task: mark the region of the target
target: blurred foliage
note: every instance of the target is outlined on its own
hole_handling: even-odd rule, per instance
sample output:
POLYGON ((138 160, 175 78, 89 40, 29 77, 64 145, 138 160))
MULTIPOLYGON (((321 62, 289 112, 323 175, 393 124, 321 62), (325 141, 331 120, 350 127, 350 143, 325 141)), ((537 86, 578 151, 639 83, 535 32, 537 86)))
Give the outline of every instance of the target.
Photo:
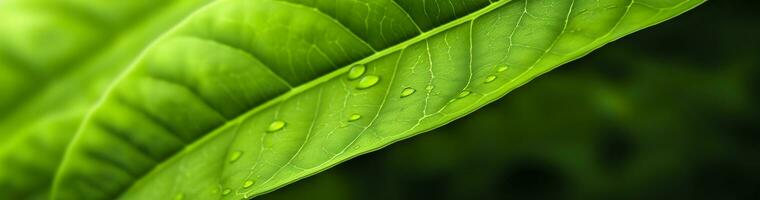
POLYGON ((733 1, 712 1, 672 22, 668 22, 616 42, 582 59, 562 67, 513 92, 503 99, 445 127, 399 143, 368 156, 362 156, 320 174, 264 196, 264 199, 602 199, 760 199, 760 138, 759 134, 760 71, 757 54, 760 50, 760 31, 754 6, 733 1))

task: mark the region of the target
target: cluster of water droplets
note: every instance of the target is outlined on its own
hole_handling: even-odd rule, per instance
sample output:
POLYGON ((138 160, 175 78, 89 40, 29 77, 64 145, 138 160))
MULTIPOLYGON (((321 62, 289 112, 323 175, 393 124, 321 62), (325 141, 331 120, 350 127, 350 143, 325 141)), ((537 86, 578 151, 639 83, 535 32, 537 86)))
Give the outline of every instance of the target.
POLYGON ((351 67, 347 75, 348 79, 353 81, 354 80, 359 79, 355 86, 356 89, 366 89, 370 88, 374 86, 380 81, 380 77, 375 75, 365 75, 367 71, 367 67, 362 64, 358 64, 351 67))
MULTIPOLYGON (((494 74, 490 75, 485 78, 485 83, 490 83, 496 80, 498 76, 494 74)), ((509 68, 506 66, 501 66, 496 69, 496 72, 499 73, 505 72, 509 68)))
MULTIPOLYGON (((366 75, 367 67, 361 63, 356 65, 352 66, 346 76, 349 81, 357 81, 354 88, 361 90, 368 89, 376 85, 380 82, 380 77, 375 75, 366 75)), ((266 133, 274 133, 280 131, 286 127, 287 123, 281 120, 275 120, 270 123, 266 130, 266 133)), ((498 78, 497 74, 508 70, 508 66, 502 66, 495 69, 496 73, 487 76, 484 81, 486 84, 494 82, 498 78)), ((229 154, 228 161, 230 163, 234 163, 242 157, 243 153, 242 151, 234 151, 229 154)), ((418 91, 411 87, 405 87, 400 94, 400 98, 405 98, 414 94, 418 91)), ((468 90, 463 90, 457 95, 456 99, 451 100, 461 99, 469 96, 472 92, 468 90)), ((355 113, 348 116, 348 122, 353 122, 361 119, 362 115, 355 113)), ((246 188, 250 188, 255 184, 255 180, 246 180, 241 187, 246 188)), ((226 188, 221 191, 221 195, 224 196, 228 195, 233 191, 229 188, 226 188)), ((175 198, 175 200, 180 200, 184 199, 184 195, 180 193, 175 198)), ((434 85, 428 85, 425 89, 429 91, 434 89, 434 85)), ((214 193, 219 191, 217 189, 214 193)))
MULTIPOLYGON (((354 81, 358 80, 355 85, 355 88, 361 90, 368 89, 376 85, 380 82, 380 77, 375 75, 365 75, 367 71, 367 67, 362 64, 356 64, 350 68, 346 76, 349 81, 354 81)), ((359 113, 354 113, 349 116, 347 121, 352 122, 360 120, 362 117, 359 113)))
MULTIPOLYGON (((285 121, 279 120, 275 120, 270 123, 266 130, 266 133, 269 134, 274 133, 280 131, 285 128, 287 124, 285 121)), ((230 163, 234 163, 239 160, 242 156, 244 152, 237 150, 236 150, 229 153, 227 161, 230 163)), ((244 188, 248 188, 252 187, 255 183, 255 181, 253 180, 247 180, 243 183, 242 187, 244 188)), ((232 191, 233 190, 229 188, 225 188, 221 191, 221 195, 224 196, 229 195, 232 191)), ((214 193, 218 192, 218 190, 217 189, 214 193)))

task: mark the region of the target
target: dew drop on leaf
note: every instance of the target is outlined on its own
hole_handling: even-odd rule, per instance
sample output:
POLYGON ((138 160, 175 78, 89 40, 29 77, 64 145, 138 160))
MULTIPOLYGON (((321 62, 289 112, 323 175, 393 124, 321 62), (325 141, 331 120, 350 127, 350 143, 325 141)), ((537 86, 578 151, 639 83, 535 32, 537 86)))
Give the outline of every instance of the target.
POLYGON ((359 82, 356 87, 358 89, 366 89, 371 87, 377 84, 378 83, 380 78, 378 76, 370 75, 368 76, 366 76, 359 80, 359 82))
POLYGON ((252 180, 248 180, 244 182, 243 187, 243 188, 247 188, 251 187, 254 183, 254 181, 252 180))
POLYGON ((232 151, 234 152, 230 153, 229 160, 227 160, 231 163, 237 161, 241 156, 243 152, 239 151, 232 151))
POLYGON ((357 114, 352 114, 349 118, 348 122, 349 121, 350 122, 359 120, 361 117, 361 115, 357 114))
POLYGON ((460 92, 457 97, 458 98, 463 98, 468 96, 472 93, 470 91, 466 90, 461 92, 460 92))
POLYGON ((434 89, 434 86, 433 85, 429 85, 426 87, 427 88, 425 89, 429 91, 434 89))
POLYGON ((229 189, 224 189, 222 193, 222 195, 226 196, 227 195, 231 193, 231 190, 229 189))
POLYGON ((509 68, 505 66, 503 66, 498 68, 497 67, 497 72, 503 72, 507 70, 509 68))
POLYGON ((491 76, 488 76, 485 80, 486 83, 490 83, 494 81, 495 79, 496 81, 497 76, 493 75, 489 75, 491 76))
POLYGON ((286 122, 278 120, 272 122, 267 129, 267 132, 275 132, 280 130, 284 128, 286 124, 286 122))
POLYGON ((407 97, 415 93, 416 91, 415 89, 408 87, 404 89, 401 93, 401 97, 404 98, 402 97, 407 97))
POLYGON ((361 64, 357 64, 350 69, 347 76, 349 80, 353 80, 358 78, 362 76, 366 71, 366 66, 361 64))

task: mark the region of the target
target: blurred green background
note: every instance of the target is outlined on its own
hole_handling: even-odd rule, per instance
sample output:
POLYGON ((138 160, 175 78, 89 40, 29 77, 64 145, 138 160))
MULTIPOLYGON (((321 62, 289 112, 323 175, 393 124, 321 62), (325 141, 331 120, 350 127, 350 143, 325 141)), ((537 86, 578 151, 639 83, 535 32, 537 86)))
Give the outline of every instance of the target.
POLYGON ((675 19, 627 37, 537 79, 500 100, 466 117, 435 131, 392 145, 385 149, 358 158, 264 196, 263 199, 584 199, 760 199, 760 139, 758 105, 760 101, 760 27, 756 2, 710 1, 702 6, 675 19))

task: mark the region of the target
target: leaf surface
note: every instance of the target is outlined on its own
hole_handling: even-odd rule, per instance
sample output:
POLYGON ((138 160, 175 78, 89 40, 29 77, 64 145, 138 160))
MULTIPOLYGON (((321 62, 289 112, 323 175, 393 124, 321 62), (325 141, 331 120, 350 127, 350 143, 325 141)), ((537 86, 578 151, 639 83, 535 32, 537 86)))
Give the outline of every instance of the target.
POLYGON ((446 124, 477 109, 538 76, 627 34, 673 17, 700 4, 703 0, 574 0, 454 1, 432 0, 408 1, 375 0, 353 1, 246 0, 229 0, 212 3, 197 11, 146 52, 101 101, 97 109, 89 115, 70 147, 56 180, 54 199, 229 199, 252 198, 326 169, 341 162, 446 124))

